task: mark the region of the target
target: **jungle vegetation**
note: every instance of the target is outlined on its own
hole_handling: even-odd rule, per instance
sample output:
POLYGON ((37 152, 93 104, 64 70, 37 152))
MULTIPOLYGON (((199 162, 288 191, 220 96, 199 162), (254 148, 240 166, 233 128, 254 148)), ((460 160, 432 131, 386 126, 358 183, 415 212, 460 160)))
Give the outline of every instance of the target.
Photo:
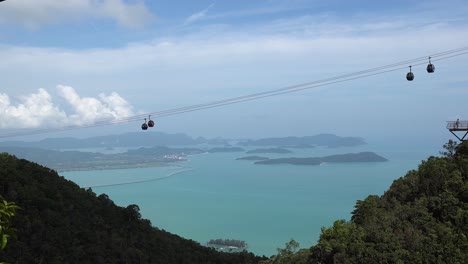
POLYGON ((331 227, 323 227, 318 243, 307 250, 303 249, 299 250, 299 245, 294 241, 287 243, 285 249, 278 249, 278 254, 260 263, 269 264, 280 264, 284 263, 297 264, 308 263, 312 264, 327 263, 467 263, 468 257, 468 142, 458 145, 453 141, 449 141, 444 147, 445 151, 441 152, 442 157, 430 157, 419 165, 418 169, 410 171, 404 176, 394 181, 390 187, 382 196, 374 195, 369 195, 366 199, 357 201, 350 220, 336 220, 331 227))
POLYGON ((284 249, 278 249, 278 254, 268 259, 262 259, 246 252, 232 254, 220 253, 152 226, 151 222, 140 217, 139 206, 118 207, 105 194, 97 196, 89 189, 85 190, 58 175, 55 171, 4 153, 0 155, 0 194, 8 201, 13 202, 21 208, 11 220, 11 227, 17 228, 17 239, 8 239, 8 245, 0 254, 0 259, 12 263, 260 263, 264 264, 343 263, 465 263, 468 258, 468 142, 459 145, 450 140, 445 146, 441 157, 430 157, 421 163, 417 169, 408 172, 405 176, 395 180, 388 190, 382 195, 370 195, 363 200, 357 201, 350 220, 336 220, 331 227, 323 227, 317 244, 308 249, 300 249, 299 244, 293 240, 286 244, 284 249))
POLYGON ((8 245, 0 254, 0 260, 10 263, 150 263, 170 264, 175 263, 257 263, 261 258, 246 252, 228 254, 220 252, 154 227, 150 221, 142 218, 137 205, 130 205, 126 207, 119 207, 104 194, 98 196, 90 189, 84 189, 58 175, 56 171, 5 153, 0 153, 0 193, 8 202, 13 202, 21 208, 9 222, 9 227, 17 228, 16 239, 8 239, 8 245))

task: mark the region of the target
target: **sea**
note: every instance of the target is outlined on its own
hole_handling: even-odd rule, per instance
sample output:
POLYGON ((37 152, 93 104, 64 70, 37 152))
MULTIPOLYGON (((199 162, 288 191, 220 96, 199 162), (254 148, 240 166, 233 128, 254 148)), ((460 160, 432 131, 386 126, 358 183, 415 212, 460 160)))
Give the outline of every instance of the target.
MULTIPOLYGON (((309 247, 317 243, 322 227, 330 227, 336 219, 344 219, 349 220, 357 200, 362 200, 371 194, 382 195, 390 186, 394 180, 405 175, 409 170, 416 169, 421 161, 432 155, 438 157, 438 149, 408 148, 367 144, 360 147, 292 149, 293 153, 287 154, 247 154, 243 152, 219 153, 206 153, 187 157, 187 161, 178 162, 168 166, 145 168, 85 171, 66 171, 59 174, 85 188, 89 187, 98 194, 106 193, 118 206, 138 205, 143 218, 149 219, 154 226, 204 245, 211 239, 233 239, 244 240, 248 245, 248 250, 258 255, 270 256, 277 253, 277 248, 281 248, 292 239, 300 243, 300 247, 309 247), (254 161, 236 160, 236 158, 252 155, 266 156, 270 158, 287 157, 314 157, 338 154, 362 152, 360 151, 372 151, 388 159, 388 162, 366 163, 330 163, 314 166, 304 166, 280 164, 270 165, 255 165, 254 161)), ((106 150, 93 149, 92 151, 106 152, 106 150)))

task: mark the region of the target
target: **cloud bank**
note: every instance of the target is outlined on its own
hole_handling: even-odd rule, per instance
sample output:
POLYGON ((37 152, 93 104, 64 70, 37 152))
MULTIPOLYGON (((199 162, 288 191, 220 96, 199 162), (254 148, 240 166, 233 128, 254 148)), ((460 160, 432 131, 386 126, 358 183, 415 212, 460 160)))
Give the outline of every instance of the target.
POLYGON ((149 10, 141 0, 135 1, 131 4, 121 0, 43 0, 39 1, 35 0, 14 0, 12 1, 5 1, 0 9, 0 24, 20 24, 29 29, 37 29, 45 25, 82 19, 86 18, 109 19, 116 21, 119 25, 131 28, 135 28, 140 27, 152 20, 153 16, 149 10))
POLYGON ((7 94, 0 93, 0 128, 9 128, 13 129, 20 128, 57 127, 69 125, 78 125, 91 124, 97 121, 108 121, 115 120, 133 115, 132 106, 123 98, 118 94, 114 92, 109 95, 99 93, 98 98, 92 97, 81 97, 72 86, 58 85, 57 87, 60 97, 65 100, 70 110, 66 111, 53 101, 52 96, 43 88, 38 89, 37 92, 24 96, 19 97, 17 103, 13 103, 7 94))

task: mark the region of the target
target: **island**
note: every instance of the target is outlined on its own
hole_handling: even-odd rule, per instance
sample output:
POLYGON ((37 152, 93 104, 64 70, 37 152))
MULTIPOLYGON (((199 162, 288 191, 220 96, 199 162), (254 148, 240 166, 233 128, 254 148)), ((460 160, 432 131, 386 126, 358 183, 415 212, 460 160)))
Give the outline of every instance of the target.
POLYGON ((208 243, 207 241, 207 246, 216 249, 217 251, 228 252, 241 252, 245 250, 247 250, 248 246, 246 242, 242 240, 228 239, 211 239, 208 243))
POLYGON ((345 163, 368 162, 382 162, 389 161, 385 158, 380 156, 375 153, 371 152, 362 152, 358 153, 354 153, 334 155, 322 157, 293 158, 285 158, 271 159, 259 161, 255 162, 255 164, 281 164, 304 165, 320 165, 326 163, 345 163))
POLYGON ((266 160, 270 159, 268 157, 256 156, 247 156, 245 157, 238 158, 235 160, 244 160, 257 161, 266 160))
POLYGON ((208 149, 207 152, 212 153, 232 152, 242 152, 246 151, 242 148, 238 147, 216 147, 214 148, 208 149))
POLYGON ((263 148, 261 149, 256 149, 245 152, 248 154, 252 154, 267 153, 285 154, 291 153, 293 152, 287 149, 281 148, 263 148))

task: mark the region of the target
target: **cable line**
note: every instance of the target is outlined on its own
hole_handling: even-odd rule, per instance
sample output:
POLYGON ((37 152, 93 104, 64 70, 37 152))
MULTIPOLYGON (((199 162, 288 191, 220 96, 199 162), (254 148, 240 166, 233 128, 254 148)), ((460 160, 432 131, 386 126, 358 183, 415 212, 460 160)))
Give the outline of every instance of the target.
POLYGON ((382 74, 402 70, 407 68, 409 63, 413 67, 426 64, 428 57, 434 62, 468 54, 468 47, 462 47, 421 57, 381 66, 333 77, 313 81, 261 92, 240 96, 199 104, 137 115, 111 120, 98 121, 93 123, 80 125, 72 125, 55 128, 47 128, 10 133, 0 134, 0 138, 16 137, 21 136, 42 134, 88 128, 126 123, 134 121, 140 121, 150 115, 155 119, 170 116, 196 111, 218 107, 260 99, 268 97, 291 93, 338 83, 340 83, 382 74))

